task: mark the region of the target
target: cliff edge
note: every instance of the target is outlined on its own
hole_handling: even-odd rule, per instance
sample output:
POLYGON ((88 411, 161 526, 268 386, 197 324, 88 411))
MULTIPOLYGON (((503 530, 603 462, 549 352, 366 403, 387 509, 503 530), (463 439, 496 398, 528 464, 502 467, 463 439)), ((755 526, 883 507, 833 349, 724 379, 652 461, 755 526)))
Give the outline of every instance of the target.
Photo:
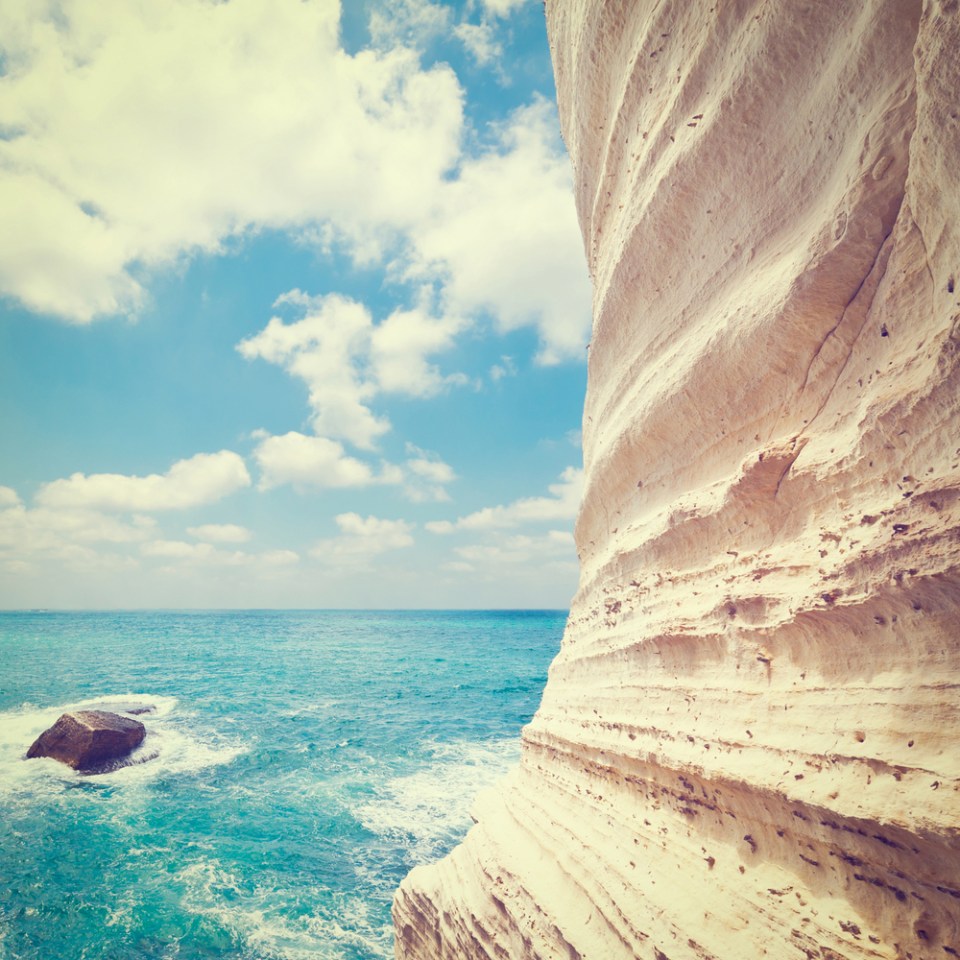
POLYGON ((399 958, 581 958, 585 960, 784 957, 928 960, 960 957, 960 158, 960 3, 956 0, 841 2, 548 0, 546 8, 563 127, 594 291, 594 327, 584 421, 585 497, 576 529, 582 579, 539 711, 523 734, 522 764, 500 789, 481 798, 466 842, 438 864, 413 870, 396 894, 394 913, 399 958))

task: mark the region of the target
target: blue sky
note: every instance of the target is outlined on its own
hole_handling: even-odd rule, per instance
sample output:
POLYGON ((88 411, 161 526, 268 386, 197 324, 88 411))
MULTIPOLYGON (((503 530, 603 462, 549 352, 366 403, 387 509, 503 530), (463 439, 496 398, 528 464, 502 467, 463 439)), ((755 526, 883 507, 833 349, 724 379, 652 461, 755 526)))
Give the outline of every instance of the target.
POLYGON ((340 5, 330 0, 171 0, 160 7, 147 1, 24 0, 0 7, 0 440, 0 607, 566 607, 577 584, 572 529, 581 486, 579 432, 590 321, 590 292, 556 112, 542 8, 537 0, 367 0, 340 5))

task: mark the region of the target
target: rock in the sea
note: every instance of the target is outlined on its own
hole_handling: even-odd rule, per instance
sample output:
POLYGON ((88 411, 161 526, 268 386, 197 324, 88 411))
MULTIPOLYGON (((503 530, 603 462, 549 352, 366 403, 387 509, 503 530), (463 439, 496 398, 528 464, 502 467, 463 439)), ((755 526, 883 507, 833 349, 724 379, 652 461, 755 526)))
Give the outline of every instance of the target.
POLYGON ((960 55, 959 0, 770 3, 759 0, 546 0, 563 131, 594 290, 594 322, 583 433, 585 493, 576 532, 582 579, 540 708, 524 731, 521 766, 497 793, 485 795, 465 842, 439 863, 414 869, 395 896, 394 913, 399 958, 646 960, 809 958, 960 958, 960 55))
POLYGON ((60 761, 81 772, 88 773, 105 772, 116 767, 116 762, 125 758, 144 741, 145 727, 138 720, 105 711, 91 710, 65 713, 33 743, 26 754, 27 758, 49 757, 60 761))

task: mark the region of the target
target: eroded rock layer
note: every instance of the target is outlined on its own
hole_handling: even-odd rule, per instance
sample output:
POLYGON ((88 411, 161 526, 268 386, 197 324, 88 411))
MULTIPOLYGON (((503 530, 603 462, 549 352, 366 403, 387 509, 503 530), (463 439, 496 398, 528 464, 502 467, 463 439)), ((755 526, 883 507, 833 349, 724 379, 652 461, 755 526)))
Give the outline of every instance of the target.
POLYGON ((695 958, 944 958, 960 956, 960 81, 960 4, 955 0, 840 2, 549 0, 546 6, 562 119, 596 299, 583 436, 587 486, 577 530, 582 582, 539 711, 524 733, 522 765, 499 791, 484 796, 467 840, 441 863, 412 871, 394 900, 398 958, 695 958))

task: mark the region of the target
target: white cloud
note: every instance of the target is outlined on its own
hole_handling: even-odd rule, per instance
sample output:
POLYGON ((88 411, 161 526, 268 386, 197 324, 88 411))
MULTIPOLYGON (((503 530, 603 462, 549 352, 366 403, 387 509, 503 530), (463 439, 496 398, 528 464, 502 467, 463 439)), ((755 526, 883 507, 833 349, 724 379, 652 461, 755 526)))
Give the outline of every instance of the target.
POLYGON ((405 464, 411 472, 418 476, 435 483, 442 484, 452 482, 456 477, 451 467, 447 464, 439 460, 420 458, 408 460, 405 464))
POLYGON ((20 499, 15 490, 9 487, 0 485, 0 508, 15 506, 20 505, 20 499))
POLYGON ((117 548, 141 542, 153 535, 155 522, 151 517, 135 516, 128 521, 90 509, 40 507, 29 509, 18 503, 0 510, 0 560, 8 573, 31 574, 47 568, 51 563, 86 572, 123 570, 136 565, 136 560, 115 552, 117 548))
POLYGON ((525 535, 516 535, 500 539, 493 543, 469 545, 456 548, 454 552, 465 561, 473 565, 492 564, 525 564, 537 560, 542 562, 547 560, 556 559, 569 562, 576 559, 573 535, 567 531, 552 530, 543 536, 534 537, 525 535))
POLYGON ((78 508, 55 509, 44 507, 28 509, 20 504, 0 511, 0 550, 9 549, 25 555, 60 551, 65 543, 108 543, 119 544, 140 542, 150 536, 155 526, 153 518, 137 516, 128 522, 93 510, 78 508))
POLYGON ((426 0, 381 0, 381 4, 370 13, 369 28, 372 41, 377 47, 386 48, 401 45, 418 48, 425 45, 447 29, 450 18, 450 9, 426 0))
POLYGON ((477 531, 509 528, 531 523, 552 522, 560 520, 573 520, 579 507, 583 486, 583 470, 569 466, 561 475, 560 481, 547 487, 551 495, 519 499, 509 504, 485 508, 452 521, 430 521, 425 526, 428 531, 438 534, 447 534, 462 530, 477 531))
POLYGON ((442 568, 454 575, 468 575, 472 584, 487 583, 524 582, 547 576, 557 582, 574 583, 578 565, 573 535, 568 530, 551 530, 546 533, 537 535, 507 534, 502 531, 491 531, 486 534, 483 542, 456 547, 453 552, 456 558, 443 564, 442 568))
POLYGON ((454 35, 459 39, 478 65, 483 66, 490 64, 499 60, 503 54, 500 44, 496 41, 493 27, 487 23, 474 24, 465 22, 454 28, 454 35))
POLYGON ((261 473, 258 489, 265 490, 288 483, 300 488, 311 486, 321 488, 363 487, 376 483, 396 483, 401 479, 396 470, 388 466, 378 477, 368 464, 345 454, 343 445, 329 438, 304 435, 298 432, 291 431, 283 435, 265 437, 253 452, 261 473))
POLYGON ((242 551, 227 551, 221 550, 208 543, 189 543, 181 541, 159 540, 146 543, 141 546, 141 553, 146 557, 178 562, 180 564, 197 564, 213 566, 244 566, 250 562, 252 556, 242 551))
POLYGON ((341 532, 339 537, 319 541, 311 552, 311 556, 331 564, 353 563, 361 564, 384 552, 411 546, 414 542, 411 532, 414 525, 402 520, 388 520, 369 516, 364 518, 355 512, 338 515, 335 519, 341 532))
POLYGON ((515 362, 512 357, 503 354, 500 364, 496 364, 491 367, 489 373, 490 378, 494 383, 506 377, 511 377, 517 375, 517 367, 515 362))
POLYGON ((438 394, 446 384, 464 385, 468 379, 461 374, 442 376, 436 366, 427 362, 427 357, 449 349, 453 344, 455 336, 464 325, 459 319, 450 317, 433 317, 423 307, 409 310, 397 310, 372 330, 370 356, 371 372, 379 390, 417 397, 429 397, 438 394))
POLYGON ((491 15, 503 17, 507 17, 526 3, 530 3, 532 0, 482 0, 482 5, 485 12, 491 15))
MULTIPOLYGON (((178 560, 189 559, 194 560, 199 559, 208 560, 217 556, 220 552, 209 543, 190 543, 182 541, 162 540, 157 540, 145 543, 141 547, 141 552, 144 556, 178 560)), ((245 555, 239 552, 228 555, 234 558, 241 558, 245 555)), ((224 557, 228 554, 219 554, 224 557)))
POLYGON ((207 524, 186 528, 189 534, 199 540, 211 543, 240 543, 247 542, 252 536, 251 532, 245 527, 234 524, 207 524))
POLYGON ((140 551, 144 557, 170 562, 163 569, 169 573, 181 572, 197 566, 220 567, 251 567, 260 566, 271 569, 289 566, 299 561, 299 555, 290 550, 273 550, 260 553, 250 553, 240 550, 223 550, 207 542, 195 543, 172 540, 155 540, 141 544, 140 551))
MULTIPOLYGON (((487 312, 502 332, 533 325, 541 337, 540 360, 582 359, 590 319, 590 295, 567 162, 553 108, 541 99, 518 111, 502 129, 500 142, 479 157, 464 156, 463 90, 449 65, 424 66, 412 45, 449 28, 449 9, 426 0, 390 0, 373 14, 370 29, 379 48, 349 54, 340 47, 337 0, 230 0, 167 0, 161 17, 148 3, 102 4, 65 0, 57 4, 7 4, 0 7, 0 53, 7 69, 0 87, 0 205, 7 228, 0 237, 0 293, 19 299, 27 308, 82 323, 104 314, 137 312, 153 273, 199 252, 222 253, 228 240, 266 229, 284 231, 330 250, 341 244, 359 261, 374 262, 401 249, 406 281, 439 283, 441 317, 422 310, 401 311, 382 323, 363 357, 371 369, 317 394, 319 435, 360 439, 368 448, 389 426, 369 412, 364 387, 430 397, 447 381, 425 358, 447 346, 466 323, 487 312), (338 397, 350 415, 337 433, 338 397)), ((462 23, 455 29, 479 60, 495 54, 492 26, 462 23)), ((485 14, 505 17, 518 6, 515 0, 486 0, 485 14)))
POLYGON ((45 484, 37 494, 36 501, 40 506, 59 509, 72 508, 146 512, 187 508, 213 502, 250 484, 250 478, 242 458, 234 452, 223 450, 213 454, 199 454, 176 463, 163 475, 154 474, 143 477, 114 474, 94 474, 89 476, 79 473, 45 484))
POLYGON ((404 463, 405 478, 403 491, 407 498, 415 503, 443 503, 451 498, 447 492, 446 485, 453 482, 458 477, 449 463, 445 463, 436 454, 429 450, 423 450, 411 443, 407 443, 408 460, 404 463))
POLYGON ((252 454, 260 469, 258 489, 265 491, 284 484, 292 484, 300 493, 312 488, 361 488, 376 485, 404 485, 404 496, 415 502, 442 502, 450 500, 444 485, 457 479, 453 469, 434 454, 407 443, 407 452, 412 455, 401 466, 381 460, 375 469, 369 463, 347 454, 342 444, 329 438, 313 436, 291 431, 283 435, 273 436, 257 432, 260 442, 252 454))
MULTIPOLYGON (((199 250, 218 252, 226 238, 263 227, 296 231, 325 223, 353 244, 373 246, 419 217, 441 179, 457 162, 462 128, 462 89, 446 64, 424 69, 412 50, 346 52, 339 46, 339 3, 334 0, 231 0, 167 0, 160 9, 144 3, 104 4, 64 0, 58 3, 17 3, 0 5, 0 51, 6 64, 0 97, 5 136, 0 141, 0 202, 6 227, 0 239, 0 289, 30 308, 84 323, 99 314, 135 311, 143 296, 144 271, 199 250)), ((444 17, 443 9, 423 2, 400 4, 414 15, 444 17)))
POLYGON ((404 464, 405 478, 404 495, 413 502, 448 502, 450 498, 445 486, 458 479, 452 467, 443 461, 434 453, 423 450, 408 442, 405 449, 409 457, 404 464))
POLYGON ((275 315, 260 333, 241 342, 236 349, 247 359, 260 358, 283 367, 291 374, 306 383, 313 412, 312 427, 321 436, 343 438, 362 448, 371 448, 378 437, 390 429, 389 421, 375 416, 366 404, 376 395, 376 385, 365 378, 362 362, 368 354, 372 325, 371 315, 364 305, 339 295, 312 297, 295 290, 280 297, 275 305, 292 305, 304 311, 303 319, 288 324, 275 315))
POLYGON ((369 405, 380 393, 387 392, 422 398, 432 396, 448 385, 465 381, 460 375, 445 376, 426 358, 450 347, 462 322, 455 319, 434 317, 422 306, 409 310, 396 310, 377 326, 365 305, 336 294, 312 297, 296 289, 281 296, 275 305, 299 307, 304 317, 290 324, 275 316, 261 332, 241 342, 236 348, 247 359, 261 358, 280 366, 307 385, 313 414, 311 424, 318 436, 343 438, 361 449, 372 449, 377 439, 391 428, 388 419, 375 415, 369 405))
POLYGON ((432 278, 442 283, 443 311, 465 317, 488 311, 502 332, 533 325, 538 331, 541 343, 539 361, 550 364, 566 358, 582 359, 591 321, 591 295, 571 189, 569 162, 560 145, 554 108, 541 98, 516 112, 501 132, 499 148, 463 162, 458 177, 438 184, 434 206, 409 229, 412 241, 406 278, 432 278))

